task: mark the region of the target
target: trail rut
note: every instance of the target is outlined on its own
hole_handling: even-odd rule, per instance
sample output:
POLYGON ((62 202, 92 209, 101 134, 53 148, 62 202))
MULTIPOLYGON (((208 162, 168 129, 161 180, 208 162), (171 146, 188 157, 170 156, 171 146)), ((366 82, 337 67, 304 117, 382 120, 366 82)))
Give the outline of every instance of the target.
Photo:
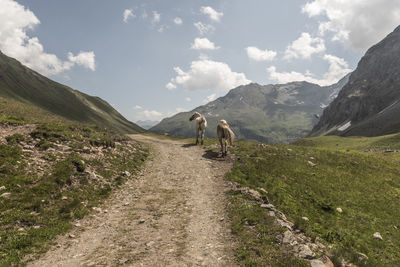
POLYGON ((231 235, 229 220, 225 213, 227 202, 225 193, 228 188, 224 182, 223 176, 232 166, 226 159, 210 158, 202 148, 180 142, 143 135, 132 135, 132 139, 148 144, 151 148, 151 157, 137 178, 130 179, 122 188, 117 190, 105 204, 95 210, 93 214, 75 223, 74 229, 65 236, 61 236, 55 241, 56 245, 36 261, 30 262, 28 266, 236 266, 233 254, 234 241, 231 235))

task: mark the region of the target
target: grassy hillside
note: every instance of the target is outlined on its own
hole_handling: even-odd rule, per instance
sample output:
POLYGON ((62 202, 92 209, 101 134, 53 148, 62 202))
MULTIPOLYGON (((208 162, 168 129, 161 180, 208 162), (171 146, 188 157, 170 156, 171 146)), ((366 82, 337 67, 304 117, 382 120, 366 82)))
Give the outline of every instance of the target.
POLYGON ((0 52, 0 96, 4 98, 11 99, 38 107, 49 112, 77 122, 95 124, 99 126, 115 129, 130 133, 143 132, 142 128, 127 120, 106 102, 100 98, 87 95, 78 91, 53 81, 24 66, 16 60, 5 55, 0 52))
POLYGON ((80 123, 65 118, 33 105, 8 98, 0 97, 0 266, 19 266, 27 254, 35 254, 45 251, 52 240, 59 234, 64 233, 70 229, 72 221, 89 213, 91 209, 103 201, 110 193, 130 177, 126 175, 126 171, 133 175, 140 167, 148 154, 146 149, 131 141, 115 130, 107 130, 102 127, 80 123))
MULTIPOLYGON (((286 214, 289 220, 309 236, 322 242, 328 247, 331 253, 330 257, 337 266, 343 257, 358 266, 400 266, 400 212, 398 208, 400 204, 400 153, 385 153, 399 148, 400 134, 371 138, 358 137, 346 138, 332 136, 304 139, 289 145, 260 145, 259 143, 239 142, 232 151, 239 160, 235 163, 233 169, 226 177, 230 180, 255 189, 264 188, 270 201, 286 214), (373 238, 375 232, 382 234, 383 240, 373 238), (368 261, 363 260, 360 253, 367 255, 368 261), (305 221, 301 217, 307 217, 310 221, 305 221), (336 208, 341 208, 343 212, 338 212, 336 208)), ((271 252, 278 250, 275 240, 271 240, 266 233, 274 225, 264 218, 267 211, 253 205, 244 196, 232 194, 234 230, 240 240, 238 254, 239 259, 243 265, 285 266, 281 260, 274 259, 271 252)))

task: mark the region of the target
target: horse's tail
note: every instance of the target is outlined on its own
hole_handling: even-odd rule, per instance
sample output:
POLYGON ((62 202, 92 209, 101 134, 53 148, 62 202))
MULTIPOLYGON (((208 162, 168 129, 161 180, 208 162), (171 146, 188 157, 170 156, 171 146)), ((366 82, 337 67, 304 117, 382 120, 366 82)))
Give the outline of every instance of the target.
POLYGON ((228 140, 230 145, 233 145, 233 140, 234 142, 235 135, 232 130, 228 127, 224 127, 224 134, 227 140, 228 140))

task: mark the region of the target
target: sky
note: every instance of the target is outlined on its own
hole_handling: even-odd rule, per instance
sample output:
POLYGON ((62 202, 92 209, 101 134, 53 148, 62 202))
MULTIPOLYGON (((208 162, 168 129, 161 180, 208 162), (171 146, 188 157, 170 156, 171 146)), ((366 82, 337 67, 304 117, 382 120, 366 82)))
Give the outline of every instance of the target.
POLYGON ((333 84, 356 67, 358 62, 368 48, 380 41, 400 24, 400 0, 179 0, 117 0, 0 0, 0 50, 31 68, 52 79, 88 94, 101 97, 110 103, 129 120, 160 120, 178 112, 190 110, 226 94, 230 89, 253 82, 261 84, 284 83, 303 80, 323 85, 333 84))

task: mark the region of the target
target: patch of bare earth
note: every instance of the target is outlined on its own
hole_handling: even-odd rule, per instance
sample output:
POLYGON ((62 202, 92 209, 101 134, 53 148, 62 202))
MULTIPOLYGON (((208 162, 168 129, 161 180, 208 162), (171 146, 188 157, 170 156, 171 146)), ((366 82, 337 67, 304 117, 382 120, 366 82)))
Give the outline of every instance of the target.
POLYGON ((36 261, 29 263, 30 266, 232 266, 236 265, 233 254, 234 242, 230 232, 230 223, 225 213, 227 202, 224 194, 229 188, 224 181, 223 176, 231 167, 231 163, 225 160, 210 159, 201 147, 186 145, 178 141, 162 140, 142 135, 132 135, 133 139, 147 144, 151 147, 152 155, 140 175, 135 179, 129 180, 122 188, 115 192, 104 206, 96 209, 94 214, 74 223, 76 227, 68 235, 59 237, 56 241, 56 245, 36 261))

